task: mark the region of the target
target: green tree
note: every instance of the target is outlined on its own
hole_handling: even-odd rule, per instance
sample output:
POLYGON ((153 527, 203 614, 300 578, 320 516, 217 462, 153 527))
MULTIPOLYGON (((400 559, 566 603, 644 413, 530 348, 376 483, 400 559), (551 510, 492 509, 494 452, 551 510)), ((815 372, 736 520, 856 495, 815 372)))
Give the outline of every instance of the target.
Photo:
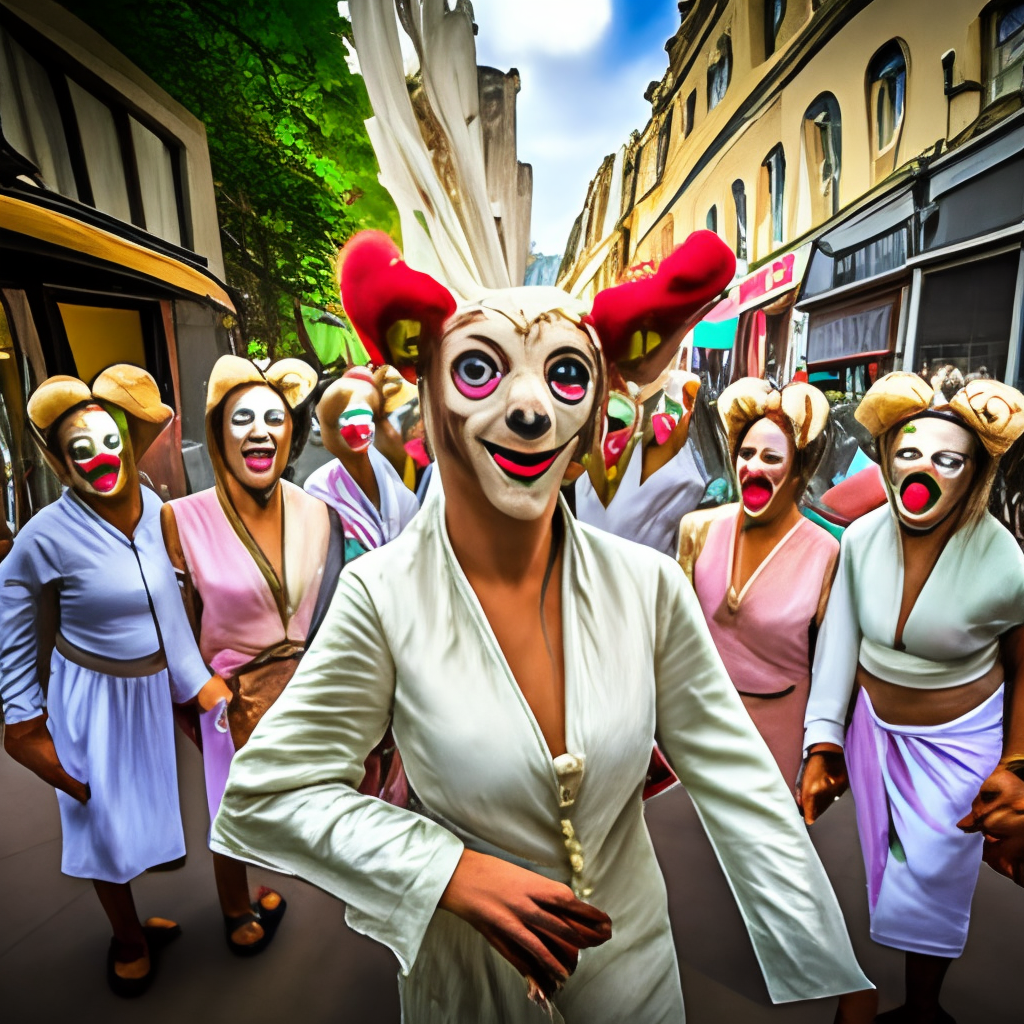
POLYGON ((296 354, 309 343, 304 331, 296 329, 298 303, 338 311, 334 261, 338 247, 356 230, 375 226, 396 234, 399 222, 393 204, 377 180, 378 168, 363 122, 372 113, 361 77, 348 70, 345 44, 352 27, 338 15, 336 0, 62 0, 65 6, 99 32, 207 126, 228 281, 241 297, 239 312, 252 354, 296 354))

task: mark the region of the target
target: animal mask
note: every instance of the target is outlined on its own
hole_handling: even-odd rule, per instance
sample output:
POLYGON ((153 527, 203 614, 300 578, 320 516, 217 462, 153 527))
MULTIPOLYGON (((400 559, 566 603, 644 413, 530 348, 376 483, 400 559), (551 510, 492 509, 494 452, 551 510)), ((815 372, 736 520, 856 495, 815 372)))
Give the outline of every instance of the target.
POLYGON ((517 288, 485 293, 458 308, 449 292, 431 277, 407 267, 391 240, 380 232, 363 232, 347 243, 339 258, 340 289, 347 314, 374 361, 395 363, 407 377, 419 370, 427 428, 443 479, 446 460, 456 459, 475 476, 488 499, 504 514, 525 520, 542 514, 572 460, 583 456, 605 468, 605 435, 595 437, 594 423, 605 404, 605 379, 612 366, 625 378, 638 383, 658 376, 674 353, 673 345, 697 315, 731 280, 736 260, 728 249, 712 232, 699 232, 667 259, 654 277, 605 290, 589 305, 556 288, 517 288))

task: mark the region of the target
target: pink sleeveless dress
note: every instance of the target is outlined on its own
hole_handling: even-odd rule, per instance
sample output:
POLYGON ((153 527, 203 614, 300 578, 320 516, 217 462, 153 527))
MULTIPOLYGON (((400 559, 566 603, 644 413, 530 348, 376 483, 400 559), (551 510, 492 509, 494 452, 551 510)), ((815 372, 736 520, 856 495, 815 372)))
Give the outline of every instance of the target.
POLYGON ((728 672, 754 722, 772 752, 789 786, 794 787, 802 760, 804 714, 810 687, 810 627, 817 613, 823 582, 839 549, 839 543, 825 530, 803 517, 780 542, 730 603, 729 594, 738 517, 743 512, 738 504, 734 512, 712 522, 694 569, 694 587, 713 639, 728 672))

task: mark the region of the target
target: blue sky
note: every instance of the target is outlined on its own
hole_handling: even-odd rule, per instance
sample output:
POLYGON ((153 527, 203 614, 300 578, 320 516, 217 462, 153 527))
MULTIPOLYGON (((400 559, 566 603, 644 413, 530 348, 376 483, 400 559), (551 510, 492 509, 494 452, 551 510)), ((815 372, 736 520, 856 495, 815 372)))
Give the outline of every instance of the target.
POLYGON ((523 79, 517 107, 519 160, 534 165, 532 236, 540 253, 560 253, 585 198, 587 186, 604 157, 626 141, 631 130, 644 127, 651 110, 643 95, 649 81, 662 78, 668 62, 664 44, 680 25, 676 0, 473 0, 474 13, 479 30, 476 41, 478 63, 505 69, 517 66, 523 79))

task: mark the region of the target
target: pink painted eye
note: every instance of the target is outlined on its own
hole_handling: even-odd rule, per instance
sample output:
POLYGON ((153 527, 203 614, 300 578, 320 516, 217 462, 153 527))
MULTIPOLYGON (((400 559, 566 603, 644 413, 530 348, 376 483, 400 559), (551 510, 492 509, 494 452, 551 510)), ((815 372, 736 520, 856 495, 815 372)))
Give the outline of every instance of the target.
POLYGON ((501 372, 492 357, 481 351, 470 351, 457 358, 452 367, 452 379, 459 392, 470 399, 481 399, 490 395, 497 387, 502 377, 501 372))
POLYGON ((551 366, 548 372, 548 381, 552 393, 563 402, 574 405, 579 403, 585 398, 590 380, 590 374, 585 365, 578 359, 567 357, 560 359, 551 366))

